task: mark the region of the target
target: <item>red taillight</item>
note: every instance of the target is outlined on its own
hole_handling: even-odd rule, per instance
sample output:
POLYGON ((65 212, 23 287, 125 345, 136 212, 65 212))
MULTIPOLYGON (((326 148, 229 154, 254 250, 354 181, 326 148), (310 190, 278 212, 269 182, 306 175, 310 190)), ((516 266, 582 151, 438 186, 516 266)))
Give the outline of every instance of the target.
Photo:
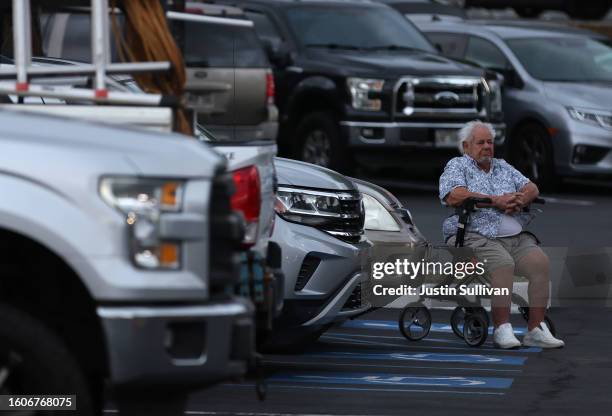
POLYGON ((250 166, 242 168, 233 172, 233 179, 236 187, 236 191, 231 198, 231 206, 233 210, 242 212, 246 221, 246 227, 245 238, 243 243, 247 245, 252 245, 256 243, 261 203, 260 180, 256 166, 250 166))
POLYGON ((266 74, 266 97, 268 104, 272 104, 274 103, 275 91, 275 85, 273 73, 269 70, 266 74))

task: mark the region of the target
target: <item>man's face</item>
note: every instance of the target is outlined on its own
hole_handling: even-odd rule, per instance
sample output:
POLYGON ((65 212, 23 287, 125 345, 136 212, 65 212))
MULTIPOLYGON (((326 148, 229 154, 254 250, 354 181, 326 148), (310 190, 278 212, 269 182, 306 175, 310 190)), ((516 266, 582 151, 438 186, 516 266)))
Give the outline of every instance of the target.
POLYGON ((464 153, 468 155, 478 162, 483 163, 489 162, 493 156, 494 152, 494 141, 488 129, 481 126, 479 126, 473 129, 471 138, 465 141, 463 144, 464 153))

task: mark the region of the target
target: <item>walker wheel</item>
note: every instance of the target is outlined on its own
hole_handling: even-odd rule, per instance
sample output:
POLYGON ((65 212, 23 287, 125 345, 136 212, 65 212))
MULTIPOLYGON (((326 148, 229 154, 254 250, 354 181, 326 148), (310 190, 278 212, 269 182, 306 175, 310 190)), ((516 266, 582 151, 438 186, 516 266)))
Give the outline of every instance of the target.
POLYGON ((488 334, 488 324, 481 314, 477 313, 467 314, 464 322, 463 331, 463 338, 467 345, 474 347, 480 346, 486 341, 488 334))
POLYGON ((482 316, 485 320, 488 326, 492 325, 491 324, 487 311, 482 307, 478 306, 479 307, 456 307, 451 315, 450 321, 453 332, 459 338, 463 339, 463 326, 466 314, 478 314, 482 316))
POLYGON ((408 306, 401 311, 399 321, 399 328, 404 337, 412 341, 417 341, 426 337, 429 333, 431 328, 432 320, 429 310, 425 307, 412 307, 408 306))

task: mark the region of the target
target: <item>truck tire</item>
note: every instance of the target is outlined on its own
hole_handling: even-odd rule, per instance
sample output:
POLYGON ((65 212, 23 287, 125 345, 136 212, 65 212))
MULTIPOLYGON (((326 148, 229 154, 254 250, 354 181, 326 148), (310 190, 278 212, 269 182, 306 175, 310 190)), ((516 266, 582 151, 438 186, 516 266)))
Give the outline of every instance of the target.
POLYGON ((313 112, 303 117, 298 124, 296 131, 296 146, 295 157, 300 160, 310 163, 329 168, 347 174, 350 168, 350 158, 348 154, 348 150, 344 144, 341 137, 338 124, 331 115, 323 112, 313 112))
MULTIPOLYGON (((0 373, 7 377, 0 377, 0 394, 25 395, 39 394, 44 395, 76 395, 76 403, 78 415, 100 415, 102 409, 95 409, 89 385, 81 370, 69 351, 58 337, 41 323, 24 313, 10 306, 0 304, 0 373)), ((76 412, 68 410, 64 411, 44 411, 45 415, 57 415, 72 414, 76 412)))
POLYGON ((531 122, 519 127, 510 144, 509 154, 511 163, 542 190, 550 191, 555 189, 559 183, 559 179, 555 174, 553 150, 549 134, 543 126, 535 122, 531 122))

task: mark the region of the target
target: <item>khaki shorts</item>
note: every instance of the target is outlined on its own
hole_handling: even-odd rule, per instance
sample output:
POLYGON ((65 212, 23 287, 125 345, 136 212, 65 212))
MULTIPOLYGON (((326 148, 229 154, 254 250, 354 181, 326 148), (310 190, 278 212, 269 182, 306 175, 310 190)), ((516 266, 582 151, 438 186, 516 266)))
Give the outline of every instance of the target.
MULTIPOLYGON (((485 237, 480 234, 468 232, 465 236, 464 242, 464 246, 472 248, 478 261, 483 262, 486 270, 490 273, 499 267, 510 266, 514 267, 525 255, 534 250, 542 251, 538 246, 538 241, 531 233, 523 232, 514 236, 491 239, 485 237)), ((456 236, 451 236, 447 242, 448 245, 454 246, 456 236)))

